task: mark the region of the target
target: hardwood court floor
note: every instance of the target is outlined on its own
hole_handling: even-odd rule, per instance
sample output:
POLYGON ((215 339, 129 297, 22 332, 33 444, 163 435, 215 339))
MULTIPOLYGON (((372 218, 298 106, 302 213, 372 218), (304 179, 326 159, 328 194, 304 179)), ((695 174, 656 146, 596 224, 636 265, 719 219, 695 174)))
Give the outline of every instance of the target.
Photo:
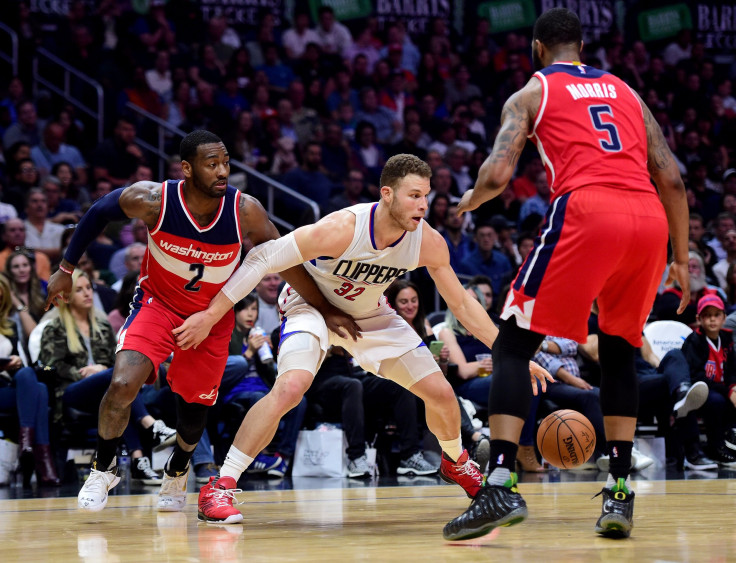
POLYGON ((445 542, 440 534, 445 523, 469 505, 455 486, 389 487, 248 492, 239 495, 245 515, 244 526, 218 527, 196 523, 196 495, 191 494, 184 513, 157 513, 154 508, 155 494, 111 496, 107 509, 95 514, 77 512, 75 498, 0 500, 0 561, 26 563, 36 561, 103 563, 107 562, 262 561, 511 561, 564 562, 627 561, 736 561, 736 479, 674 481, 638 481, 634 533, 629 540, 610 540, 597 537, 592 530, 600 509, 600 497, 591 500, 601 482, 524 483, 521 490, 530 508, 530 520, 518 526, 501 529, 482 539, 453 543, 445 542))

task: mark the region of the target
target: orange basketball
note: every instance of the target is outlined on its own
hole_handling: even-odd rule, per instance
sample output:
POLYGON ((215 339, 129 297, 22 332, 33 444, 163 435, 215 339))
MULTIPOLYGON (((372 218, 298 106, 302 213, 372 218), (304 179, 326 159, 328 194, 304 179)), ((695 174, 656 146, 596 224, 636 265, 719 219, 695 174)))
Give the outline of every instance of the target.
POLYGON ((542 457, 551 464, 562 469, 571 469, 585 463, 595 450, 596 438, 594 428, 588 419, 577 411, 565 409, 553 412, 542 421, 539 427, 537 435, 537 444, 542 457))

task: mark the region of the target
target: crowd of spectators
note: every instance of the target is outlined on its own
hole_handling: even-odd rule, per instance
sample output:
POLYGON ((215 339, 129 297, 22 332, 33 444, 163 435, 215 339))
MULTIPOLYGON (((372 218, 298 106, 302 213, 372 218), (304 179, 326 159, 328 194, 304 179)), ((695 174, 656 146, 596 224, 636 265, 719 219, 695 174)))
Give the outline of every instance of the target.
MULTIPOLYGON (((340 24, 329 7, 320 7, 316 21, 298 6, 291 20, 277 27, 272 13, 263 12, 256 27, 240 30, 218 15, 206 21, 193 3, 150 2, 148 14, 125 10, 114 0, 104 0, 92 9, 87 2, 72 1, 67 17, 42 20, 21 0, 5 16, 19 33, 22 64, 42 45, 104 86, 106 140, 95 143, 95 128, 73 105, 42 90, 32 97, 29 63, 0 86, 0 137, 2 141, 0 222, 3 226, 0 268, 8 278, 20 347, 41 318, 45 283, 60 258, 70 230, 93 201, 116 188, 152 178, 155 162, 137 139, 152 135, 149 125, 127 106, 131 104, 182 130, 209 129, 222 137, 232 157, 316 201, 322 214, 377 198, 381 168, 391 155, 409 152, 427 161, 434 172, 426 220, 448 240, 453 268, 466 279, 479 274, 489 279, 492 298, 486 305, 491 313, 499 310, 511 279, 529 253, 550 202, 548 179, 537 151, 529 144, 509 189, 472 215, 458 219, 455 205, 473 183, 494 139, 504 101, 532 76, 528 33, 490 34, 488 21, 481 19, 460 39, 442 18, 432 20, 422 35, 409 34, 403 21, 388 22, 381 29, 375 16, 340 24)), ((679 288, 661 288, 651 319, 674 319, 697 327, 696 303, 703 295, 719 294, 728 313, 736 310, 736 106, 729 69, 719 66, 687 29, 661 48, 614 32, 584 48, 583 62, 619 75, 646 101, 661 126, 685 181, 690 209, 690 267, 693 301, 684 315, 676 315, 679 288)), ((147 242, 145 226, 135 221, 130 224, 113 224, 91 245, 84 260, 95 304, 118 327, 126 312, 125 293, 129 292, 147 242)), ((274 324, 278 280, 264 280, 258 294, 261 323, 274 324)), ((279 216, 297 226, 315 219, 310 210, 292 199, 277 195, 279 216)), ((416 271, 413 278, 425 304, 435 303, 434 289, 427 275, 416 271)), ((182 178, 181 165, 172 148, 166 178, 182 178)))

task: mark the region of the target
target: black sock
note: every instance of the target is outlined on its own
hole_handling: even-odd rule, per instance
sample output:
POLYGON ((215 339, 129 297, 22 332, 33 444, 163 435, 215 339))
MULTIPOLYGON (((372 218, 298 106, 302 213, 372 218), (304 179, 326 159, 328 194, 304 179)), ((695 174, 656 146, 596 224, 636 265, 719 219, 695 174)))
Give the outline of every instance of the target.
POLYGON ((508 441, 502 440, 492 440, 490 442, 490 457, 489 472, 493 471, 496 467, 502 467, 508 469, 510 472, 514 472, 516 456, 518 449, 518 445, 508 441))
POLYGON ((610 458, 609 472, 615 480, 622 478, 627 478, 630 472, 631 466, 631 455, 633 446, 633 442, 627 441, 607 441, 607 448, 610 458))
POLYGON ((166 474, 173 477, 180 475, 186 471, 187 469, 194 450, 187 452, 181 449, 178 443, 173 446, 174 447, 173 451, 166 464, 165 469, 166 474))
POLYGON ((98 433, 97 440, 97 452, 92 467, 97 470, 104 471, 111 469, 113 458, 115 457, 120 439, 120 436, 109 440, 103 439, 98 433))

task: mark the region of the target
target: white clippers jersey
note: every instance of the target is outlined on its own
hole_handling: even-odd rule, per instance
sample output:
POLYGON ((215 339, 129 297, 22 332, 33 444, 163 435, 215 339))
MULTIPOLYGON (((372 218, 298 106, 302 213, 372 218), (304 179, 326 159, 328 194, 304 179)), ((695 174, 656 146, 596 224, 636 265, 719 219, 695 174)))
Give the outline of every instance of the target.
POLYGON ((307 269, 322 292, 333 305, 356 318, 369 316, 386 300, 382 293, 395 279, 416 268, 419 258, 423 226, 421 222, 414 232, 406 232, 390 246, 382 250, 376 249, 374 237, 374 219, 377 203, 356 205, 345 209, 356 216, 355 228, 353 240, 341 257, 321 257, 304 264, 307 269))

